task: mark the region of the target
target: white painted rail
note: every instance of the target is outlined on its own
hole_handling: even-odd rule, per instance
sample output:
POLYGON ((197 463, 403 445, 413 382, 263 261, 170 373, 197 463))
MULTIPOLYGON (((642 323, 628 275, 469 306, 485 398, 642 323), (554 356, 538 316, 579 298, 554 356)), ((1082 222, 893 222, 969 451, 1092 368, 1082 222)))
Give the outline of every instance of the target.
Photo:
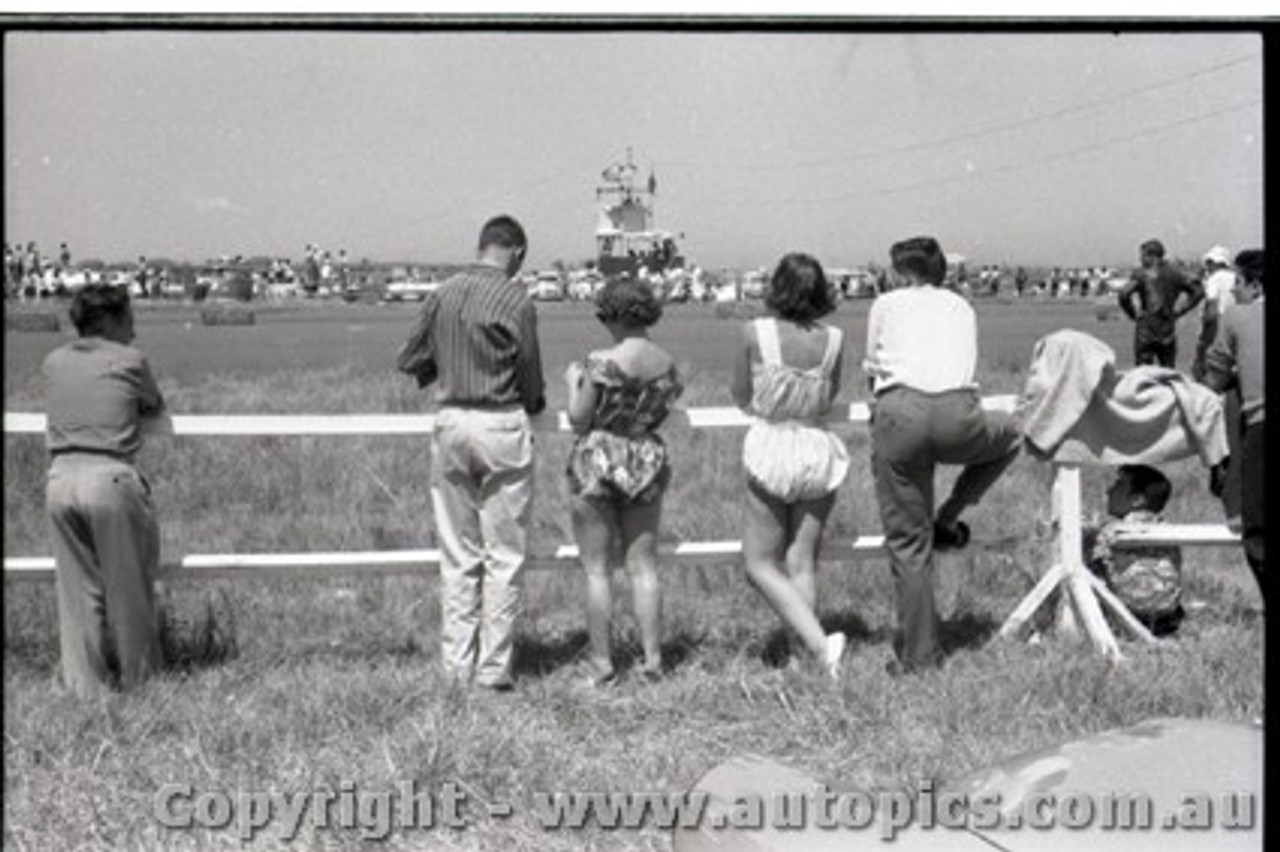
MULTIPOLYGON (((435 421, 431 414, 298 414, 276 415, 179 415, 175 414, 154 422, 150 430, 157 434, 204 436, 407 435, 431 433, 435 421)), ((754 418, 735 407, 703 407, 678 410, 672 413, 668 423, 695 428, 729 428, 750 426, 754 418)), ((4 412, 4 429, 7 434, 32 434, 45 432, 46 420, 44 413, 20 412, 4 412)), ((870 418, 867 403, 853 403, 832 413, 825 421, 830 424, 865 423, 870 418)), ((534 429, 544 432, 571 432, 566 412, 552 412, 533 418, 534 429)), ((1018 398, 1013 394, 983 398, 984 409, 1012 412, 1018 398)))
MULTIPOLYGON (((166 577, 219 577, 224 576, 356 573, 411 574, 440 564, 440 552, 434 548, 409 550, 239 554, 190 554, 162 566, 166 577)), ((313 436, 430 434, 435 419, 429 414, 295 414, 287 415, 173 415, 160 420, 152 431, 162 434, 201 436, 313 436)), ((1238 545, 1239 537, 1222 524, 1169 525, 1127 527, 1117 540, 1122 544, 1238 545)), ((693 563, 738 559, 741 553, 740 540, 664 544, 658 549, 667 561, 693 563)), ((674 411, 671 421, 694 428, 722 428, 747 427, 754 419, 735 407, 702 407, 674 411)), ((51 580, 55 574, 53 557, 4 557, 5 580, 51 580)), ((848 562, 852 556, 883 554, 883 535, 825 544, 820 559, 831 562, 848 562)), ((43 434, 47 424, 43 413, 4 412, 5 434, 43 434)), ((530 569, 560 567, 577 559, 577 547, 565 544, 550 552, 530 557, 530 569)), ((870 414, 866 403, 854 403, 828 417, 829 424, 866 423, 870 414)), ((534 419, 535 430, 550 432, 571 431, 565 412, 553 412, 534 419)), ((1018 398, 1013 395, 984 397, 985 410, 1012 411, 1018 398)), ((972 543, 976 547, 1004 546, 1008 540, 972 543)))
MULTIPOLYGON (((237 554, 193 554, 162 564, 162 578, 212 578, 249 575, 270 576, 345 574, 408 575, 438 568, 441 557, 439 549, 409 549, 405 550, 237 554)), ((719 560, 736 562, 742 552, 740 540, 660 544, 659 553, 667 563, 698 564, 714 563, 719 560)), ((6 557, 4 563, 6 580, 48 581, 54 579, 54 557, 6 557)), ((827 562, 848 562, 852 556, 883 553, 883 536, 864 536, 852 541, 832 542, 822 548, 820 559, 827 562)), ((560 568, 578 559, 577 546, 563 545, 551 552, 531 555, 526 566, 534 570, 560 568)))

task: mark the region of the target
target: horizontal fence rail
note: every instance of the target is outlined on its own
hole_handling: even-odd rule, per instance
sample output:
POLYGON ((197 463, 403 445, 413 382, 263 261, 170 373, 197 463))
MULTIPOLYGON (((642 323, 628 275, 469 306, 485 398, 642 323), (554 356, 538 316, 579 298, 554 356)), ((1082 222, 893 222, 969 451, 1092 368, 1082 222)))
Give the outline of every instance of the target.
MULTIPOLYGON (((162 578, 318 574, 414 574, 441 563, 439 549, 411 549, 407 550, 240 554, 191 554, 162 564, 162 578)), ((155 434, 202 436, 274 436, 403 435, 430 434, 435 418, 428 414, 334 414, 330 415, 172 415, 153 422, 149 431, 155 434)), ((1214 546, 1239 544, 1239 536, 1222 524, 1127 525, 1118 532, 1117 543, 1139 545, 1169 544, 1214 546)), ((659 553, 669 561, 685 564, 740 559, 742 546, 738 540, 660 544, 659 553)), ((695 428, 747 427, 756 419, 735 407, 703 407, 674 411, 669 421, 695 428)), ((847 562, 856 555, 878 555, 884 552, 884 536, 875 535, 824 544, 819 558, 828 562, 847 562)), ((53 557, 4 557, 5 579, 47 581, 54 577, 53 557)), ((47 419, 43 413, 4 412, 5 434, 44 434, 47 419)), ((560 567, 578 560, 577 546, 563 544, 550 552, 530 556, 527 565, 535 570, 560 567)), ((854 403, 831 414, 825 421, 831 425, 868 422, 870 412, 866 403, 854 403)), ((534 429, 545 432, 572 432, 566 412, 556 412, 533 418, 534 429)), ((1016 395, 988 396, 981 401, 985 410, 1012 412, 1017 401, 1016 395)), ((973 543, 973 547, 1001 547, 1012 543, 1011 538, 973 543)))
MULTIPOLYGON (((161 579, 184 577, 214 578, 248 574, 289 575, 303 573, 408 575, 439 567, 441 552, 435 548, 411 550, 238 554, 190 554, 177 561, 164 562, 161 579)), ((658 552, 665 560, 688 564, 721 560, 736 561, 742 552, 740 540, 659 544, 658 552)), ((852 541, 832 542, 822 548, 820 559, 829 562, 848 561, 852 555, 883 553, 883 536, 864 536, 852 541)), ((53 578, 54 561, 52 557, 5 558, 5 572, 11 579, 48 580, 53 578)), ((551 552, 531 555, 525 565, 532 569, 553 569, 578 560, 578 548, 573 545, 562 545, 551 552)))
MULTIPOLYGON (((393 435, 429 434, 433 430, 434 416, 429 414, 289 414, 285 415, 171 415, 151 423, 148 430, 154 434, 218 436, 393 435)), ((674 410, 667 423, 695 428, 728 428, 749 426, 756 419, 735 407, 701 407, 674 410)), ((43 413, 5 412, 4 431, 10 434, 44 433, 47 419, 43 413)), ((859 402, 834 411, 824 421, 831 425, 867 422, 870 417, 868 404, 859 402)), ((531 418, 535 430, 545 432, 572 432, 566 412, 553 412, 531 418)), ((1015 394, 985 397, 982 404, 986 410, 1013 411, 1017 400, 1015 394)))

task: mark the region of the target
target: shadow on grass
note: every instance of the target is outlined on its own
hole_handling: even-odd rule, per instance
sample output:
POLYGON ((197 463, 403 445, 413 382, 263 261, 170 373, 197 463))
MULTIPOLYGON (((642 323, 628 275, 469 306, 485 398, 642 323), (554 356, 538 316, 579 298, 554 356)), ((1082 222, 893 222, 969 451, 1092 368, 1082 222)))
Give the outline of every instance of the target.
MULTIPOLYGON (((851 610, 826 614, 819 619, 825 633, 844 633, 850 650, 860 646, 888 642, 892 633, 884 628, 873 628, 857 613, 851 610)), ((775 668, 785 667, 793 654, 803 655, 803 645, 786 627, 776 626, 767 635, 759 647, 759 654, 765 665, 775 668)))
POLYGON ((985 613, 966 612, 948 620, 941 622, 939 629, 939 641, 946 656, 961 650, 977 648, 987 643, 999 629, 1001 624, 985 613))
MULTIPOLYGON (((667 637, 661 644, 662 672, 669 673, 683 665, 704 642, 704 638, 685 632, 667 637)), ((633 668, 639 669, 643 663, 643 649, 638 643, 627 642, 616 648, 614 655, 615 666, 621 673, 633 668)))
POLYGON ((167 609, 161 608, 159 636, 165 667, 171 671, 190 672, 219 666, 239 657, 239 646, 234 622, 228 607, 226 617, 219 618, 212 603, 207 601, 202 615, 187 621, 179 618, 167 609))
POLYGON ((11 638, 6 636, 4 652, 4 664, 7 671, 24 670, 36 675, 50 674, 57 669, 59 662, 59 651, 56 637, 52 640, 41 637, 23 635, 11 638))
MULTIPOLYGON (((578 629, 563 633, 549 639, 540 637, 521 637, 517 639, 512 669, 516 675, 543 677, 585 658, 588 652, 589 638, 585 630, 578 629)), ((664 671, 669 672, 685 663, 704 642, 703 638, 684 632, 665 638, 661 645, 664 671)), ((635 642, 619 641, 614 645, 614 663, 618 671, 622 672, 642 665, 643 649, 635 642)))
POLYGON ((521 636, 516 639, 512 666, 515 675, 538 676, 545 676, 564 666, 571 664, 586 654, 588 636, 585 630, 575 630, 559 634, 552 638, 521 636))

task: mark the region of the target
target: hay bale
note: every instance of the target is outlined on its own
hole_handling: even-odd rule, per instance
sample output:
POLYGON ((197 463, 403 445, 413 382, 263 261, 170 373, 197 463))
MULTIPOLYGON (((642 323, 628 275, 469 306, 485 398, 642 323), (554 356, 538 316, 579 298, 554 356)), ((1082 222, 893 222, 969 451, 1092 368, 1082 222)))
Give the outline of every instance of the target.
POLYGON ((201 308, 201 323, 206 326, 248 326, 256 324, 255 313, 252 309, 244 305, 219 303, 207 305, 201 308))
POLYGON ((751 320, 764 315, 765 311, 763 305, 758 302, 740 301, 738 302, 717 302, 714 309, 715 318, 723 320, 751 320))
POLYGON ((1100 322, 1105 322, 1118 319, 1120 311, 1118 306, 1114 304, 1099 304, 1096 308, 1096 319, 1100 322))
POLYGON ((15 311, 5 310, 5 331, 32 332, 60 332, 60 322, 57 314, 50 311, 15 311))

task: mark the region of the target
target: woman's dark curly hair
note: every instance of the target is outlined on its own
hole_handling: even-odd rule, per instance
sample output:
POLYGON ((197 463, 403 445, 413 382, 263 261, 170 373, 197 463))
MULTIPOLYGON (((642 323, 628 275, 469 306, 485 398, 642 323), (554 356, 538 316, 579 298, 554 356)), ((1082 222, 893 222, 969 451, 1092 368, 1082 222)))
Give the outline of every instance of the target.
POLYGON ((662 316, 662 307, 652 289, 645 283, 630 277, 622 277, 609 280, 596 295, 597 317, 602 323, 614 323, 633 328, 642 328, 654 325, 662 316))
POLYGON ((795 322, 811 322, 834 311, 836 307, 825 275, 819 262, 811 256, 803 253, 789 253, 780 260, 773 274, 765 298, 765 303, 778 317, 795 322))

